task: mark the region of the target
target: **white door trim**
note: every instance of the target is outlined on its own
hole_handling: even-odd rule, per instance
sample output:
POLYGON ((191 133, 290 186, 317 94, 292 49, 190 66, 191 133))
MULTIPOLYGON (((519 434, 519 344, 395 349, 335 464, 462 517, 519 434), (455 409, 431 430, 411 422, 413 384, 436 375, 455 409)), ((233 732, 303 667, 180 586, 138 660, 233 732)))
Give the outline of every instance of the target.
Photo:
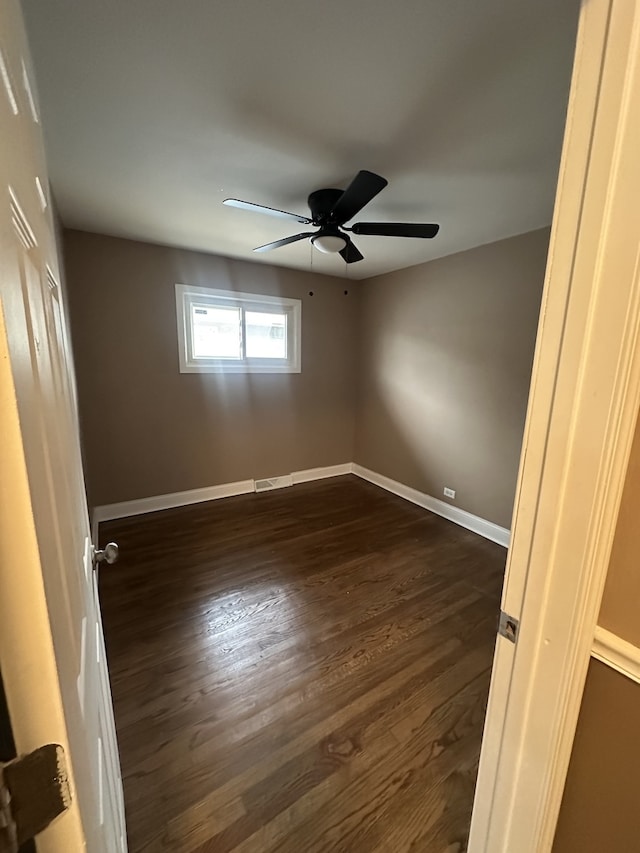
POLYGON ((589 0, 582 8, 570 102, 514 516, 513 533, 502 606, 521 621, 517 646, 501 638, 497 644, 469 845, 469 853, 547 853, 552 847, 640 400, 640 274, 636 202, 640 189, 640 89, 639 50, 640 6, 627 0, 589 0))
POLYGON ((592 652, 592 657, 607 665, 636 683, 640 684, 640 648, 615 634, 599 626, 596 629, 592 652))

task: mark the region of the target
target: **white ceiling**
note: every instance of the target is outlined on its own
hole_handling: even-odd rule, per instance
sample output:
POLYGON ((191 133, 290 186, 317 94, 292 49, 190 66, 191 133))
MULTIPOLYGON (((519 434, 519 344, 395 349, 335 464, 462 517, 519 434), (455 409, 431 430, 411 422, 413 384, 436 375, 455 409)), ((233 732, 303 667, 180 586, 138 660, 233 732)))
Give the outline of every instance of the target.
MULTIPOLYGON (((23 0, 37 75, 52 185, 66 226, 196 249, 309 270, 312 253, 307 241, 255 256, 252 247, 304 230, 296 224, 222 206, 227 195, 307 215, 306 197, 314 188, 345 187, 360 168, 375 171, 389 179, 389 186, 355 219, 440 222, 441 232, 433 241, 365 236, 354 238, 366 260, 350 266, 349 276, 362 279, 547 225, 551 220, 579 3, 573 0, 260 0, 23 0)), ((342 258, 313 252, 313 270, 345 275, 342 258)))

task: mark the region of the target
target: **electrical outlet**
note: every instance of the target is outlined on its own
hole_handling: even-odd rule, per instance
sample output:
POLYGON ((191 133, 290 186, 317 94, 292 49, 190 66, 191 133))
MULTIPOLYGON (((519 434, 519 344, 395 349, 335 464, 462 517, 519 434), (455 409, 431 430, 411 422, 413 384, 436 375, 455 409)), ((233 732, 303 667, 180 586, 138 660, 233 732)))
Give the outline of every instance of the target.
POLYGON ((455 490, 445 487, 444 490, 444 495, 449 498, 454 499, 456 494, 455 490))

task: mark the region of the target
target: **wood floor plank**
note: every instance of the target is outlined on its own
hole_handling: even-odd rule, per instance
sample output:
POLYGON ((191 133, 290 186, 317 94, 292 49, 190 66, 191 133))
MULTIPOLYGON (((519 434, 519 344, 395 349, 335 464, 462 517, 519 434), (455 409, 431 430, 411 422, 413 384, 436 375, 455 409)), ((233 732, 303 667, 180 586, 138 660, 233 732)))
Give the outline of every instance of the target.
POLYGON ((347 476, 266 493, 244 496, 102 524, 99 538, 119 541, 122 561, 101 572, 100 589, 121 756, 131 853, 245 853, 335 851, 460 851, 465 848, 489 677, 505 554, 502 548, 356 478, 347 476))
POLYGON ((230 848, 225 848, 225 842, 235 829, 231 827, 201 847, 199 853, 229 849, 237 853, 276 853, 293 853, 302 849, 309 853, 328 853, 335 850, 371 851, 381 839, 385 843, 398 843, 393 837, 399 834, 401 841, 411 837, 412 826, 396 817, 396 811, 408 803, 409 811, 418 810, 422 814, 417 828, 424 829, 422 821, 440 813, 439 785, 455 767, 468 760, 468 752, 479 745, 477 732, 471 739, 458 738, 447 744, 447 734, 451 727, 464 725, 465 703, 477 701, 478 691, 485 695, 485 677, 480 684, 476 679, 459 691, 462 702, 444 701, 433 710, 428 723, 414 742, 408 742, 388 752, 384 759, 374 767, 358 766, 311 790, 308 795, 299 799, 294 806, 263 826, 245 844, 230 848))
MULTIPOLYGON (((296 650, 291 645, 299 646, 301 654, 307 658, 315 649, 336 638, 339 642, 342 634, 358 625, 364 631, 390 620, 410 617, 416 610, 426 618, 428 609, 440 611, 438 607, 451 602, 452 593, 470 594, 469 588, 462 583, 430 578, 426 572, 423 578, 412 577, 403 584, 394 584, 390 596, 388 587, 377 596, 371 595, 367 609, 355 614, 350 604, 333 606, 330 621, 319 607, 315 613, 313 607, 304 625, 304 632, 300 631, 298 614, 281 613, 276 624, 262 631, 258 637, 251 631, 223 636, 216 641, 199 646, 203 675, 216 671, 215 658, 223 658, 225 672, 232 670, 234 664, 245 666, 258 664, 252 652, 268 652, 271 663, 283 647, 282 659, 287 661, 296 650)), ((158 645, 162 645, 162 635, 155 634, 155 640, 147 636, 148 659, 144 664, 136 659, 136 665, 128 674, 124 671, 124 682, 120 688, 120 695, 124 696, 129 691, 162 691, 166 685, 157 676, 173 672, 172 686, 176 685, 178 672, 184 665, 186 678, 193 678, 193 646, 196 641, 194 634, 188 635, 188 642, 182 631, 183 645, 178 649, 168 648, 161 661, 157 660, 158 645)))
MULTIPOLYGON (((359 715, 371 719, 371 724, 379 723, 379 732, 394 749, 398 744, 380 718, 387 707, 394 707, 415 694, 417 684, 430 680, 439 671, 446 671, 459 656, 457 652, 461 642, 451 638, 428 652, 423 660, 417 660, 410 666, 396 672, 387 680, 377 685, 375 689, 361 695, 356 701, 325 717, 309 728, 304 727, 296 738, 288 741, 278 749, 270 748, 261 760, 257 760, 245 771, 235 775, 219 787, 215 787, 209 796, 205 797, 206 803, 215 800, 220 804, 242 797, 243 793, 262 779, 266 779, 281 766, 310 750, 317 752, 318 744, 353 723, 354 716, 359 715)), ((207 762, 202 750, 206 748, 212 756, 223 754, 224 743, 217 741, 208 742, 198 750, 198 763, 207 762)), ((287 722, 285 718, 276 728, 277 734, 289 733, 287 722)), ((174 764, 168 768, 168 776, 179 778, 180 770, 174 764)), ((149 811, 149 817, 152 822, 158 805, 156 800, 149 811)), ((265 723, 272 732, 275 727, 270 719, 265 723)), ((141 810, 137 808, 138 823, 142 819, 141 810)), ((261 747, 260 738, 254 748, 257 752, 261 747)), ((377 732, 372 734, 370 740, 375 739, 377 732)), ((145 786, 140 789, 144 795, 145 786)))
MULTIPOLYGON (((268 694, 266 699, 270 704, 257 707, 252 717, 257 718, 259 743, 255 744, 255 738, 245 747, 237 743, 232 756, 236 769, 244 759, 250 763, 259 757, 261 748, 273 750, 317 722, 321 722, 327 717, 327 708, 338 709, 345 706, 353 707, 358 698, 368 691, 378 691, 387 677, 404 668, 414 660, 418 660, 422 673, 428 670, 429 655, 433 646, 443 643, 451 634, 452 620, 450 610, 443 607, 438 620, 430 629, 424 639, 418 636, 415 643, 406 643, 401 656, 389 656, 378 666, 369 666, 360 678, 354 677, 360 663, 364 666, 374 658, 361 654, 362 648, 343 647, 344 664, 337 663, 324 671, 318 670, 315 680, 298 685, 292 675, 294 690, 282 686, 272 695, 260 680, 249 702, 258 694, 268 694), (270 739, 265 743, 261 731, 268 723, 272 726, 270 739)), ((234 732, 242 728, 245 716, 243 706, 238 702, 230 711, 226 708, 221 717, 199 721, 188 727, 188 749, 190 759, 196 750, 202 755, 205 751, 199 748, 216 736, 228 743, 228 722, 233 721, 234 732)), ((470 614, 477 608, 477 597, 460 609, 470 614)), ((168 765, 173 779, 178 768, 168 765)), ((450 656, 454 661, 459 653, 456 648, 450 656)), ((225 769, 218 764, 218 778, 225 769)), ((197 771, 191 769, 190 778, 194 777, 197 771)), ((173 719, 166 724, 174 728, 173 719)), ((141 790, 146 791, 146 780, 141 790)), ((129 741, 123 738, 125 747, 129 741)), ((451 660, 444 664, 450 666, 451 660)))

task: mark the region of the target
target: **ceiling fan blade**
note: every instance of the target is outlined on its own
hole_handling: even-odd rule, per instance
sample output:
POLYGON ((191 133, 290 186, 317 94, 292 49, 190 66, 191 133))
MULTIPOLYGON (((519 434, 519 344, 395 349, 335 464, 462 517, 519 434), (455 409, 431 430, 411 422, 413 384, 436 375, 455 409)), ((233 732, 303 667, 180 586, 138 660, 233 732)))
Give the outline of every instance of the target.
POLYGON ((355 234, 366 235, 389 236, 404 237, 429 238, 435 237, 439 230, 439 224, 396 223, 355 223, 350 230, 355 234))
POLYGON ((346 246, 339 253, 348 265, 349 264, 363 260, 364 256, 363 256, 349 237, 348 242, 346 246))
POLYGON ((266 252, 298 241, 314 235, 315 232, 305 232, 275 241, 258 247, 253 250, 255 252, 266 252))
POLYGON ((338 200, 331 213, 331 220, 340 225, 348 221, 375 197, 388 183, 386 179, 369 171, 361 170, 356 176, 338 200))
POLYGON ((280 218, 295 221, 302 224, 311 224, 312 220, 304 216, 268 207, 261 205, 232 198, 223 199, 223 204, 228 206, 250 211, 266 214, 280 218))

